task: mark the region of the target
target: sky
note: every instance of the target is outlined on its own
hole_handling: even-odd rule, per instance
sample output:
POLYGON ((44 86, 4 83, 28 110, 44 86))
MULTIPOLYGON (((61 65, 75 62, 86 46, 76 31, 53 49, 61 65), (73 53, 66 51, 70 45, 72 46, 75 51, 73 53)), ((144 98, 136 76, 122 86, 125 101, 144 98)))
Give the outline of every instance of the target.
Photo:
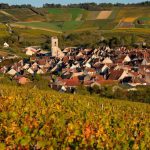
POLYGON ((79 0, 0 0, 0 3, 16 4, 33 4, 31 5, 39 7, 46 3, 52 3, 61 4, 59 3, 63 4, 78 3, 90 2, 103 3, 103 2, 110 3, 108 2, 113 3, 118 3, 116 2, 123 3, 133 3, 145 1, 147 0, 81 0, 83 1, 79 0))

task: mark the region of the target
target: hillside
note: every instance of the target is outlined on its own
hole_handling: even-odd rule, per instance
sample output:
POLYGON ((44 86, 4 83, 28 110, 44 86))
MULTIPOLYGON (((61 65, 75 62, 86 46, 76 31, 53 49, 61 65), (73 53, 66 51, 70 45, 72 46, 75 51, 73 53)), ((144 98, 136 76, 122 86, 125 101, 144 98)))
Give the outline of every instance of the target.
POLYGON ((110 30, 118 28, 130 29, 131 28, 145 28, 149 29, 150 25, 150 11, 149 7, 143 6, 140 7, 136 6, 129 7, 125 6, 127 7, 113 7, 105 10, 97 11, 91 11, 79 8, 38 8, 32 9, 26 8, 22 8, 4 9, 0 11, 0 22, 5 22, 7 21, 24 26, 24 27, 37 28, 37 27, 42 29, 43 28, 56 31, 60 31, 64 32, 69 31, 77 31, 85 29, 89 30, 89 28, 94 29, 106 30, 110 30))
POLYGON ((110 100, 87 95, 77 95, 63 94, 52 91, 39 90, 35 87, 22 87, 6 85, 0 85, 0 148, 1 150, 6 149, 46 149, 91 149, 95 148, 100 149, 150 149, 150 130, 149 126, 150 110, 150 104, 135 103, 124 101, 110 100))

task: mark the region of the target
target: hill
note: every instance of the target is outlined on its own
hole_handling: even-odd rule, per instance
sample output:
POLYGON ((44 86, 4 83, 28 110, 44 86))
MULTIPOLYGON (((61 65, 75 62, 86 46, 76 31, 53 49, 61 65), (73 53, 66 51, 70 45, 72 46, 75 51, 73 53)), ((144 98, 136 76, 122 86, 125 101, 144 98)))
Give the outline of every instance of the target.
POLYGON ((103 30, 110 30, 118 28, 130 29, 131 28, 148 28, 149 30, 150 24, 150 10, 148 6, 127 6, 121 7, 117 6, 119 7, 112 7, 98 11, 92 11, 79 8, 33 8, 35 9, 27 8, 18 8, 4 9, 0 11, 0 21, 3 22, 9 21, 10 22, 21 25, 25 27, 36 28, 34 27, 49 29, 57 31, 65 32, 70 31, 77 31, 85 29, 89 30, 89 28, 91 28, 103 30))
POLYGON ((149 129, 150 107, 148 104, 136 103, 99 98, 95 96, 83 95, 74 95, 59 93, 49 90, 40 90, 35 87, 22 87, 6 85, 0 85, 0 148, 1 150, 6 149, 14 149, 18 148, 23 149, 150 149, 149 129))

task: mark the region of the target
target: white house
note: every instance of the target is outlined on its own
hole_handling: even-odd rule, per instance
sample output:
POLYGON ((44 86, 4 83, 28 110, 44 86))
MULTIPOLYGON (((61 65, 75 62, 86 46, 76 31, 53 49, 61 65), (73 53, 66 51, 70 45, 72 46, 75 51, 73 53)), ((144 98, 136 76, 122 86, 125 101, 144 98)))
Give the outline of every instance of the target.
POLYGON ((87 62, 85 65, 85 67, 90 68, 91 68, 91 64, 87 62))
POLYGON ((31 74, 34 74, 34 72, 30 67, 27 71, 31 74))
POLYGON ((26 50, 26 55, 31 56, 38 52, 39 50, 36 49, 32 47, 28 47, 24 50, 26 50))
POLYGON ((129 55, 126 55, 125 59, 124 57, 123 63, 126 63, 131 61, 131 57, 130 59, 129 55))
POLYGON ((44 74, 44 71, 42 69, 38 69, 37 74, 44 74))
POLYGON ((7 74, 14 76, 17 72, 16 70, 12 69, 8 71, 7 74))
POLYGON ((23 67, 23 69, 28 69, 29 68, 29 64, 26 63, 23 67))
POLYGON ((4 48, 9 48, 9 44, 5 42, 3 45, 4 48))

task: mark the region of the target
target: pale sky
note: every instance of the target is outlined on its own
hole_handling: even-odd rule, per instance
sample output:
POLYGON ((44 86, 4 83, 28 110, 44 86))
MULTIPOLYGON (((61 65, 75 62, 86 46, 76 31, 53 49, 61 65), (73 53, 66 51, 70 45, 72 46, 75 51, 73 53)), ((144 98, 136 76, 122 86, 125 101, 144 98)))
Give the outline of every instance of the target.
POLYGON ((113 3, 118 3, 116 2, 123 3, 135 3, 144 1, 146 0, 81 0, 83 1, 79 0, 0 0, 0 3, 16 4, 32 4, 34 6, 41 6, 46 3, 50 3, 63 4, 78 3, 90 2, 103 3, 110 3, 108 2, 113 3))

